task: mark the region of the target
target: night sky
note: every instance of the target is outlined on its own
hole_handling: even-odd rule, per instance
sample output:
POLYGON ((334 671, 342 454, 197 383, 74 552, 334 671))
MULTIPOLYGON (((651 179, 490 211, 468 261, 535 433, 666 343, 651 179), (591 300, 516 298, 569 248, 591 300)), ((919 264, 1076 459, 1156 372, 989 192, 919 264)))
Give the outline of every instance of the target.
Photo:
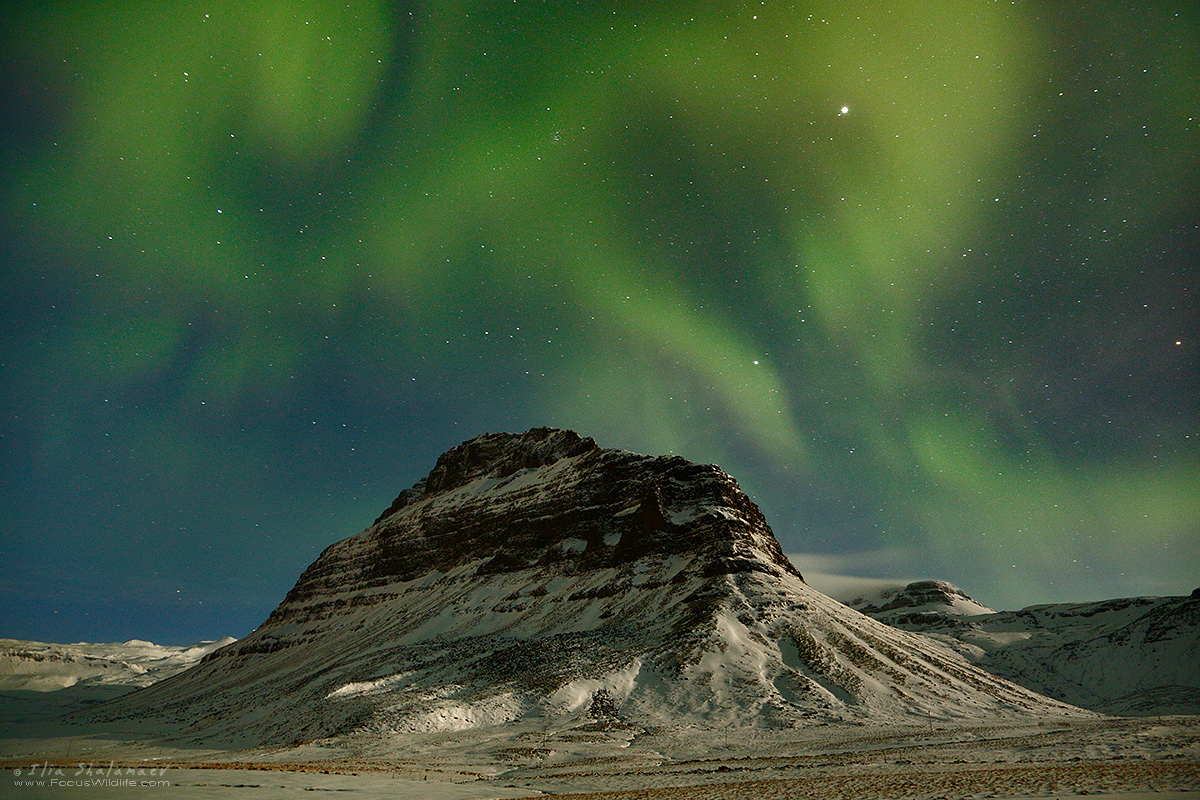
POLYGON ((0 33, 0 260, 1 636, 49 641, 146 639, 175 644, 253 630, 327 544, 362 530, 449 447, 484 432, 567 426, 608 446, 719 464, 741 482, 803 572, 950 580, 989 606, 1187 593, 1200 584, 1200 21, 1193 3, 927 2, 310 2, 38 2, 6 2, 0 33))

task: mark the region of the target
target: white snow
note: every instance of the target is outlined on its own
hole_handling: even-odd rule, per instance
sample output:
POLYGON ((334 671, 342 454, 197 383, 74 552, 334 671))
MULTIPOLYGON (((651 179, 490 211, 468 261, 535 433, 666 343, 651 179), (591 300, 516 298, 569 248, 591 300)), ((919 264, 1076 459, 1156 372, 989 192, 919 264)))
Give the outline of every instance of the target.
POLYGON ((370 681, 346 684, 329 693, 326 698, 343 698, 382 693, 387 691, 396 689, 400 687, 411 679, 411 673, 402 673, 370 681))

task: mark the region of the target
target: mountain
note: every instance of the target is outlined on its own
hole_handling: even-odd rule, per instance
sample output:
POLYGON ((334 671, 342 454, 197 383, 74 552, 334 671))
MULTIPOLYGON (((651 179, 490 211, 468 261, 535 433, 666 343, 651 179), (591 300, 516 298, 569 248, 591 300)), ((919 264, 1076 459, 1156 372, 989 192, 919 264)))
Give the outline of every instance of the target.
POLYGON ((992 673, 1059 700, 1104 713, 1126 715, 1200 714, 1200 589, 1186 597, 1146 597, 1109 600, 1100 602, 1036 605, 1017 611, 996 612, 975 602, 960 588, 941 581, 921 581, 872 596, 854 598, 847 604, 887 624, 934 638, 955 648, 969 660, 992 673))
POLYGON ((971 616, 994 613, 994 610, 977 602, 961 589, 945 581, 926 580, 913 582, 901 587, 882 590, 873 595, 859 596, 846 602, 848 606, 873 617, 894 624, 898 621, 917 615, 933 614, 952 617, 971 616))
POLYGON ((368 529, 325 548, 259 629, 188 670, 105 706, 96 716, 111 721, 155 718, 196 739, 278 744, 348 733, 441 732, 528 719, 548 727, 578 725, 662 727, 746 725, 780 727, 824 721, 878 721, 1071 716, 1085 713, 993 676, 936 641, 882 624, 812 589, 785 556, 758 507, 717 467, 605 448, 570 431, 541 428, 518 434, 488 434, 465 442, 440 456, 428 476, 400 494, 368 529))
POLYGON ((202 657, 236 640, 228 637, 219 640, 200 642, 186 646, 165 646, 139 640, 116 643, 95 644, 91 643, 57 644, 0 639, 0 692, 24 691, 49 692, 74 687, 78 689, 95 688, 130 690, 148 685, 184 670, 198 662, 202 657))

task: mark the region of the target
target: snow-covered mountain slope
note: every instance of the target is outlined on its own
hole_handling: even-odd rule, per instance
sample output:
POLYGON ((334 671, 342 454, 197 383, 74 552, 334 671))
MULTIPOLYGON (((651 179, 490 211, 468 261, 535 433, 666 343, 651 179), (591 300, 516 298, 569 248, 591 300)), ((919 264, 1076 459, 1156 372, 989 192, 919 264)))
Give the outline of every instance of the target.
POLYGON ((127 687, 131 689, 148 685, 193 666, 204 656, 236 640, 229 636, 219 640, 201 642, 186 646, 164 646, 138 640, 116 643, 92 643, 56 644, 0 639, 0 692, 25 691, 48 692, 71 687, 127 687))
POLYGON ((271 744, 355 732, 392 733, 456 729, 532 718, 547 726, 593 722, 608 726, 746 725, 780 727, 816 720, 987 719, 1017 715, 1068 716, 1085 713, 991 675, 937 642, 882 624, 810 588, 784 555, 760 511, 726 472, 676 457, 652 457, 608 449, 568 431, 537 428, 526 433, 483 435, 442 454, 429 476, 405 492, 366 531, 327 547, 258 630, 188 670, 102 708, 108 720, 156 718, 177 725, 181 735, 271 744))
POLYGON ((848 604, 895 627, 924 634, 948 644, 985 669, 1041 693, 1086 708, 1112 714, 1200 714, 1200 589, 1189 597, 1150 597, 1031 606, 1019 611, 997 612, 975 603, 959 588, 940 581, 923 581, 874 596, 851 599, 848 604))

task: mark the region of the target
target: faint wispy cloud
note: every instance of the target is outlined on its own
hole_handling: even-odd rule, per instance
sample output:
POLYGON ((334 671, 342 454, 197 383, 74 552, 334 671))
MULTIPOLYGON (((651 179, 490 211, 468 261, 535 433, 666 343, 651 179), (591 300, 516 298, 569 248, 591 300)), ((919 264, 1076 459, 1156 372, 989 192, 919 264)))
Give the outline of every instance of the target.
POLYGON ((931 577, 914 574, 911 570, 914 554, 905 548, 893 547, 848 553, 788 553, 787 557, 802 573, 807 583, 815 589, 840 601, 845 602, 866 594, 874 594, 884 589, 902 587, 913 581, 931 577))

